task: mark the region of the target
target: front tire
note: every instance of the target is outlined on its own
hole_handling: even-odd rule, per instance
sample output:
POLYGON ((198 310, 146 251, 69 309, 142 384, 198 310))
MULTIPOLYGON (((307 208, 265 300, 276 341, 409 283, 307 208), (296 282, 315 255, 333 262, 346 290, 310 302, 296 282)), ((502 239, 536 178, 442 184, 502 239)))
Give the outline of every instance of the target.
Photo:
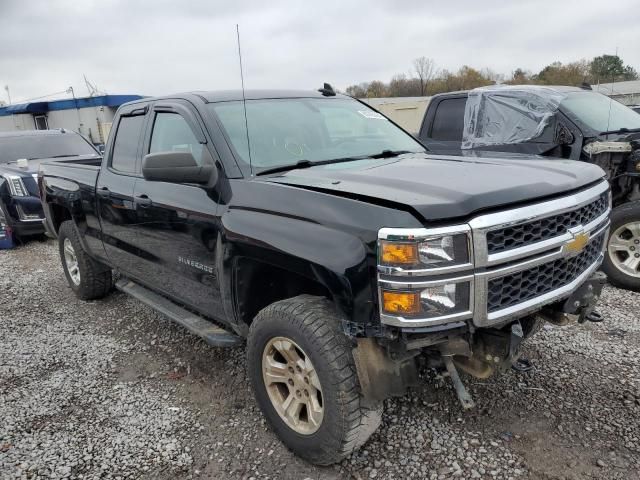
POLYGON ((303 295, 274 303, 258 313, 251 326, 248 337, 248 372, 257 402, 272 428, 285 445, 299 456, 315 464, 328 465, 339 461, 364 444, 381 422, 382 404, 369 408, 364 406, 350 341, 342 331, 340 318, 330 302, 323 298, 303 295))
POLYGON ((101 298, 107 295, 113 286, 112 273, 110 269, 100 264, 87 255, 80 242, 79 234, 73 221, 66 221, 61 224, 58 236, 60 256, 64 272, 70 287, 81 300, 89 300, 101 298))
POLYGON ((607 275, 612 284, 625 289, 640 291, 640 202, 633 202, 613 209, 611 216, 611 227, 602 269, 607 275))

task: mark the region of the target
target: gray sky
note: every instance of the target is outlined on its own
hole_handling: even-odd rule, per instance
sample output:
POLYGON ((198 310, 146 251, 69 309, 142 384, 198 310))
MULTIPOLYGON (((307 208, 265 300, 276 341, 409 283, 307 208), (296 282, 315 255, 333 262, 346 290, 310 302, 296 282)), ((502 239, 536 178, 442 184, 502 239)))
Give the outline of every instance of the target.
MULTIPOLYGON (((623 60, 640 71, 640 11, 637 0, 618 0, 611 4, 593 1, 539 0, 520 1, 474 0, 448 1, 324 0, 308 1, 133 0, 0 0, 0 86, 9 85, 13 102, 61 91, 72 85, 78 97, 87 95, 82 74, 108 93, 130 93, 153 95, 198 89, 223 89, 240 87, 235 24, 240 23, 246 88, 317 88, 326 80, 342 90, 351 84, 377 79, 387 81, 396 73, 407 73, 413 59, 423 55, 434 59, 438 68, 456 69, 465 64, 478 68, 486 67, 508 76, 517 66, 535 72, 555 60, 567 62, 618 51, 623 60)), ((4 89, 0 89, 0 99, 7 101, 4 89)))

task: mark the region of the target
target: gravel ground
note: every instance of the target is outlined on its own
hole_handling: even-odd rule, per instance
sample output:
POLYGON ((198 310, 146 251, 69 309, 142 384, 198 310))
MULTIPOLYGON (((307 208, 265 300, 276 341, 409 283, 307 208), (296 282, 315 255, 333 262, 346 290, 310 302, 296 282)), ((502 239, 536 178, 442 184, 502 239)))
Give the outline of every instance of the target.
POLYGON ((465 377, 478 407, 470 412, 462 412, 448 382, 435 378, 426 379, 423 387, 404 398, 387 401, 382 427, 360 451, 335 467, 317 468, 294 457, 268 430, 249 391, 242 349, 213 349, 134 300, 116 292, 100 302, 77 301, 64 280, 54 241, 36 242, 0 254, 0 478, 103 478, 360 479, 377 478, 640 479, 640 295, 607 287, 599 310, 605 317, 605 323, 565 327, 545 327, 527 346, 524 353, 537 367, 528 374, 509 373, 485 381, 465 377))

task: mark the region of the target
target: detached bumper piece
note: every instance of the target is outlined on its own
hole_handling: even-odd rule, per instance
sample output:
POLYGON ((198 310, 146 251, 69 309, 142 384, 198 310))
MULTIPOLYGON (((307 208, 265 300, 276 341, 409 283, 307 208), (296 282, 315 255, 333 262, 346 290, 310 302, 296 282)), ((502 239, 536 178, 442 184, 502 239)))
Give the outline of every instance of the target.
POLYGON ((458 397, 464 409, 472 409, 475 405, 475 404, 463 383, 460 378, 456 368, 450 356, 444 356, 443 359, 448 375, 451 379, 455 390, 458 397))

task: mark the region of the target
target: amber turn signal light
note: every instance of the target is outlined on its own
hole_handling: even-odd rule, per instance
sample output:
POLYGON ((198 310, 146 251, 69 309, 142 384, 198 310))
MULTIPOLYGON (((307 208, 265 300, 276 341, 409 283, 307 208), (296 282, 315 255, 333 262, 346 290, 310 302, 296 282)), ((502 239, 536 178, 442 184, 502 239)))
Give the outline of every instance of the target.
POLYGON ((382 291, 383 299, 383 310, 388 313, 393 314, 416 314, 420 312, 420 292, 408 292, 382 291))
POLYGON ((390 264, 392 265, 397 264, 410 265, 418 263, 418 245, 414 243, 381 242, 381 260, 383 264, 390 264))

